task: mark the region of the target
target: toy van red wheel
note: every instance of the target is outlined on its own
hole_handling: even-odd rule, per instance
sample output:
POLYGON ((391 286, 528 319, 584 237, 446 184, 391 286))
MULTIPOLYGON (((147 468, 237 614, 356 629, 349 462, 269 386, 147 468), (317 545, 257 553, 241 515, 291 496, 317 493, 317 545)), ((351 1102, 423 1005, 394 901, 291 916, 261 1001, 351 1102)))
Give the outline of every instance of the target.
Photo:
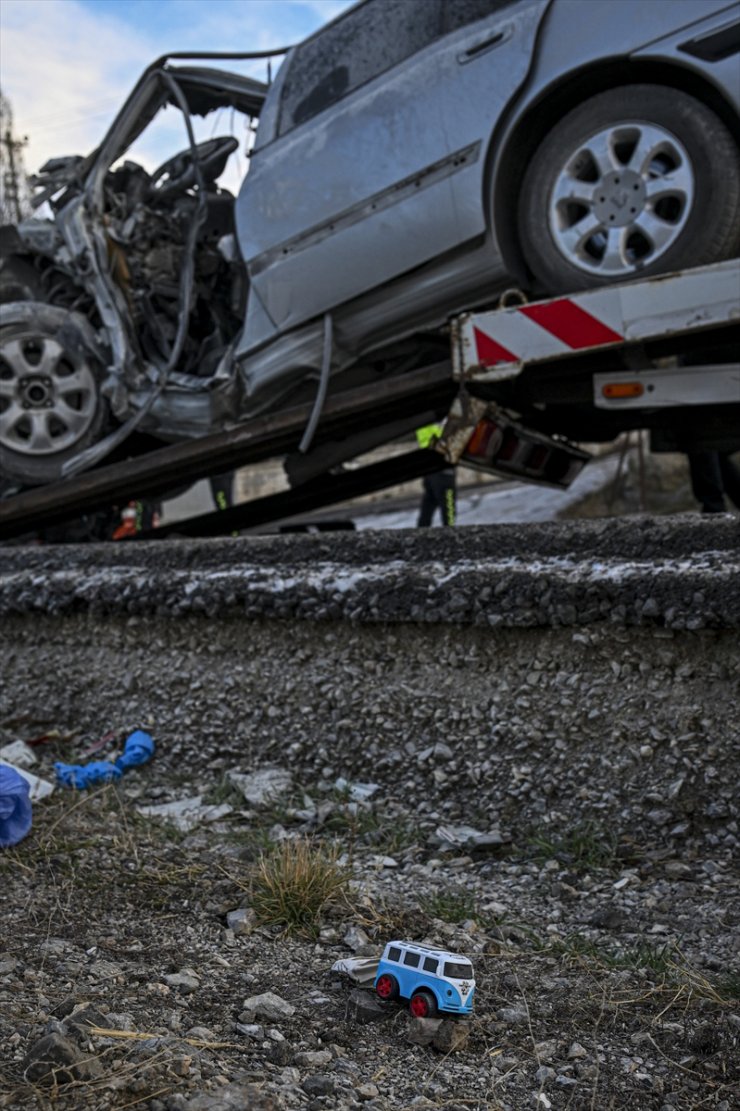
POLYGON ((437 1005, 436 1000, 433 994, 426 990, 420 990, 413 995, 410 1001, 409 1006, 410 1013, 415 1017, 420 1018, 430 1018, 435 1016, 437 1012, 437 1005))
POLYGON ((391 974, 383 974, 378 979, 376 986, 376 992, 379 997, 384 1000, 395 1000, 399 994, 399 986, 397 981, 391 974))

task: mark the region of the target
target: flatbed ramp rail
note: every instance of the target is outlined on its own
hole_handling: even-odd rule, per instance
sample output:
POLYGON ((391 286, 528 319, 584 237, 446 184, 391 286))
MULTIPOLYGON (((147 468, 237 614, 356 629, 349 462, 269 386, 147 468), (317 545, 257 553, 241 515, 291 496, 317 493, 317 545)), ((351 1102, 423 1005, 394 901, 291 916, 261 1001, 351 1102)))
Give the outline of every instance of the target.
MULTIPOLYGON (((296 450, 312 412, 311 403, 243 423, 223 433, 165 447, 137 458, 99 468, 71 478, 18 494, 0 503, 0 540, 10 539, 74 519, 84 513, 167 492, 179 486, 296 450)), ((427 451, 413 451, 389 460, 343 473, 325 475, 287 491, 152 531, 150 536, 163 537, 173 532, 186 535, 208 536, 256 526, 393 485, 444 467, 444 459, 427 451)), ((411 425, 432 421, 447 411, 456 391, 449 362, 442 362, 389 381, 346 391, 326 400, 319 429, 324 438, 350 435, 354 427, 407 419, 411 425)))

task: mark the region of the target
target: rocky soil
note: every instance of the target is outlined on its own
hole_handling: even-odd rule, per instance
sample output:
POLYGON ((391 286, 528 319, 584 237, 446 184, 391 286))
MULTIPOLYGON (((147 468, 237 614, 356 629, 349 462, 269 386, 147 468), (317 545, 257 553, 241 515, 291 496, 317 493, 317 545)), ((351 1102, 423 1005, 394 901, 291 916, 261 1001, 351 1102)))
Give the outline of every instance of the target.
POLYGON ((37 740, 35 772, 53 780, 53 762, 111 758, 130 729, 147 728, 157 745, 153 761, 87 793, 61 789, 35 806, 32 834, 0 856, 0 1104, 9 1109, 145 1108, 149 1111, 322 1108, 418 1109, 731 1110, 738 1106, 740 1011, 738 820, 740 546, 736 521, 681 518, 411 534, 314 537, 77 549, 7 549, 0 554, 3 672, 0 743, 37 740), (421 1022, 331 968, 340 959, 375 956, 392 936, 425 941, 470 956, 478 983, 472 1021, 421 1022), (332 852, 346 875, 345 892, 308 927, 291 932, 256 915, 255 870, 261 857, 291 838, 310 838, 315 852, 332 852))

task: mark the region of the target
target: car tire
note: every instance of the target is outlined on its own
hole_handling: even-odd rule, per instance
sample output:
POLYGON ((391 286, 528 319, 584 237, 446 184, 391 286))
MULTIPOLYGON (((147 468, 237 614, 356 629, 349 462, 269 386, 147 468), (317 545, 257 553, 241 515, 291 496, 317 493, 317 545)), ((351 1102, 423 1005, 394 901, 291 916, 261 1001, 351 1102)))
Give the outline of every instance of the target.
POLYGON ((379 977, 375 987, 376 993, 380 999, 387 1001, 396 1000, 399 995, 399 986, 397 980, 391 974, 384 974, 379 977))
POLYGON ((409 1002, 409 1010, 413 1017, 420 1018, 434 1018, 438 1009, 436 1000, 432 992, 425 989, 422 989, 414 993, 409 1002))
POLYGON ((621 87, 604 92, 579 105, 558 122, 533 155, 523 179, 518 209, 519 240, 527 264, 541 288, 555 294, 716 262, 736 255, 740 249, 740 151, 725 124, 699 100, 679 90, 647 84, 621 87))
POLYGON ((39 485, 62 478, 62 465, 101 439, 108 420, 108 406, 101 392, 103 363, 94 332, 84 317, 61 308, 36 302, 14 302, 0 306, 0 474, 25 486, 39 485))
POLYGON ((31 262, 26 259, 16 256, 9 256, 2 264, 0 271, 0 304, 5 304, 17 301, 45 301, 45 291, 40 275, 31 262))

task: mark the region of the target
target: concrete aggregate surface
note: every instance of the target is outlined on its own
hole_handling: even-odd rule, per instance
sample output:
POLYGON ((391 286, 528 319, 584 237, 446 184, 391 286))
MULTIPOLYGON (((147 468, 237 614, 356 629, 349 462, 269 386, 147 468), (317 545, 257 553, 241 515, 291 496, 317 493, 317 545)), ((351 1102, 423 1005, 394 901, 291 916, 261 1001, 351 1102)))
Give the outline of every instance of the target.
POLYGON ((0 695, 0 743, 37 739, 35 772, 52 780, 54 760, 74 761, 110 733, 92 758, 106 759, 130 728, 146 728, 158 746, 152 762, 88 794, 59 790, 35 807, 32 834, 0 857, 0 1106, 12 1109, 147 1107, 147 1111, 319 1108, 603 1111, 732 1111, 738 1105, 740 1012, 739 756, 740 752, 740 530, 737 519, 681 516, 523 526, 105 546, 0 549, 3 679, 0 695), (477 983, 474 1019, 428 1027, 330 970, 337 959, 376 955, 391 936, 427 941, 470 956, 477 983), (348 897, 297 934, 258 918, 252 877, 262 855, 303 837, 338 856, 349 877, 348 897))

